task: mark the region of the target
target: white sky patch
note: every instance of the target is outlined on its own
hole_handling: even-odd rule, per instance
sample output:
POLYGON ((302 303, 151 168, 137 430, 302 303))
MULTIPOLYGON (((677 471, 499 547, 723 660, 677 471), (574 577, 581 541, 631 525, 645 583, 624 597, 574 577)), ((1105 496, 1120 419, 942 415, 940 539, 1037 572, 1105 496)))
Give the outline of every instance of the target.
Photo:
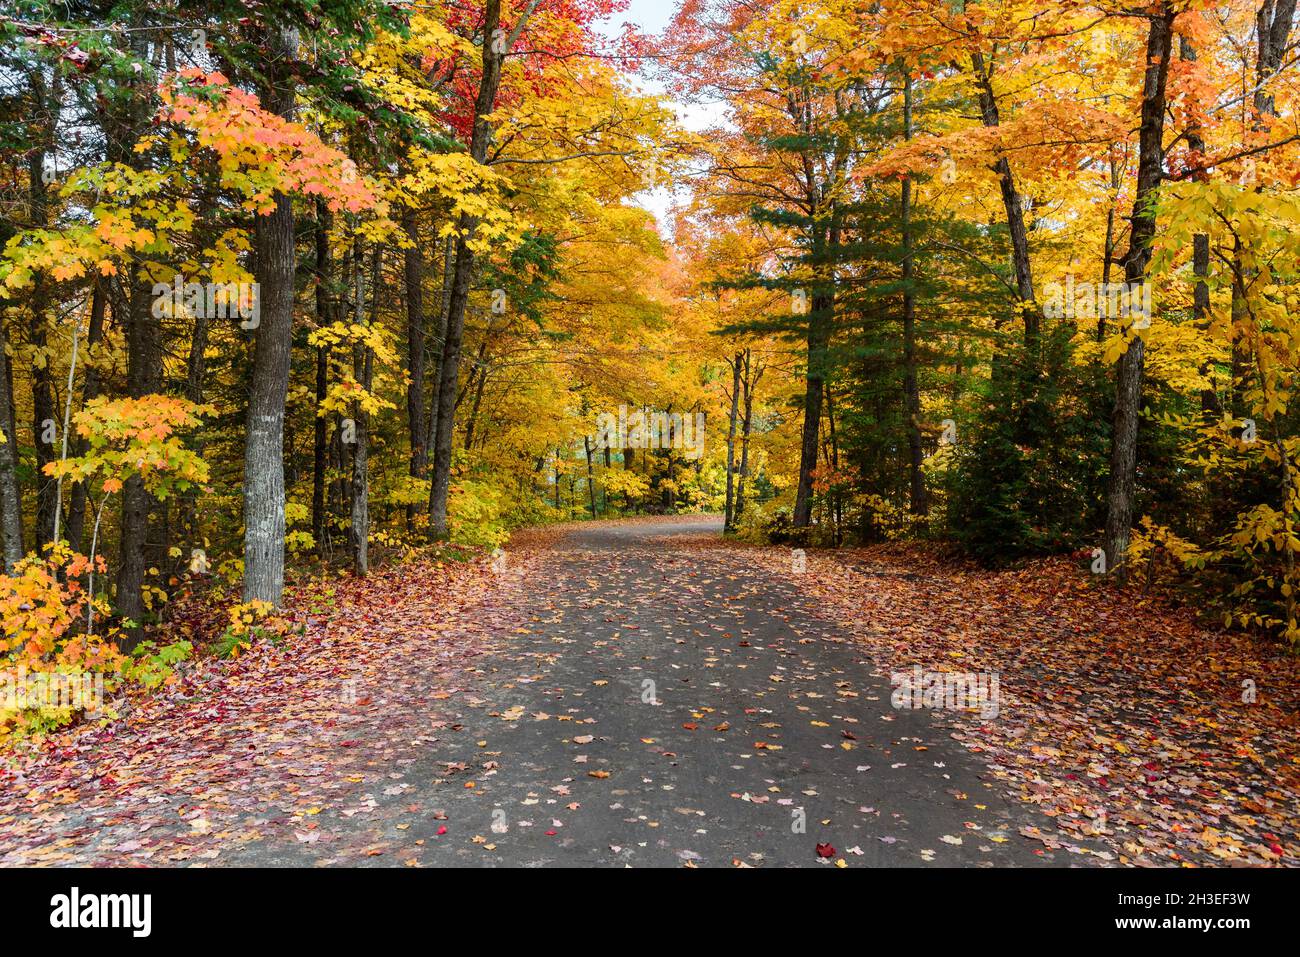
MULTIPOLYGON (((678 0, 631 0, 628 9, 607 19, 600 25, 602 32, 611 37, 619 35, 626 24, 634 24, 643 34, 660 35, 669 25, 678 5, 678 0)), ((703 103, 686 103, 669 97, 669 101, 673 107, 682 126, 693 132, 699 132, 724 123, 728 112, 727 104, 722 101, 703 103)), ((632 198, 635 203, 655 215, 660 225, 661 233, 666 232, 670 221, 674 195, 681 187, 671 189, 662 187, 642 192, 632 198)), ((663 83, 642 74, 638 79, 642 90, 653 95, 667 95, 663 83)))

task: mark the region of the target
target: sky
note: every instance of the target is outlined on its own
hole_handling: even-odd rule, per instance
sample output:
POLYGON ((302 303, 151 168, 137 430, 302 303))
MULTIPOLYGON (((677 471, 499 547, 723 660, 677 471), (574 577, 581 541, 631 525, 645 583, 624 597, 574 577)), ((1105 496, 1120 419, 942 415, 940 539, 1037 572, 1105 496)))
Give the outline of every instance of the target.
MULTIPOLYGON (((662 33, 669 23, 678 5, 678 0, 631 0, 627 10, 606 20, 603 29, 609 35, 617 35, 627 23, 635 24, 644 33, 654 35, 662 33)), ((723 107, 704 104, 692 104, 670 101, 676 109, 680 122, 689 130, 698 131, 717 124, 723 115, 723 107)), ((636 197, 636 202, 654 214, 660 222, 661 232, 666 232, 674 193, 668 189, 660 188, 647 191, 636 197)), ((641 81, 644 89, 652 93, 665 94, 664 85, 644 76, 641 81)))
POLYGON ((677 5, 677 0, 631 0, 628 10, 623 14, 616 15, 611 21, 619 23, 632 22, 641 27, 644 32, 660 33, 670 20, 677 5))

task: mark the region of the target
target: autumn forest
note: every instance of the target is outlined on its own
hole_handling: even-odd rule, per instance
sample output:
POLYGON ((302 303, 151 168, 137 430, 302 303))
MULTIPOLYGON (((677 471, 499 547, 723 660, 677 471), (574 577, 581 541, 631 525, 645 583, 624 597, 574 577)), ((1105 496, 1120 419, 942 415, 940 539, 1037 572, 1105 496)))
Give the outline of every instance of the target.
POLYGON ((640 809, 653 820, 652 790, 614 803, 579 792, 617 786, 619 773, 736 741, 726 780, 762 763, 768 778, 722 786, 690 811, 728 834, 736 815, 779 815, 792 843, 710 852, 715 837, 666 821, 661 842, 591 838, 606 864, 1300 864, 1300 29, 1294 0, 0 0, 0 864, 577 862, 598 807, 640 809), (826 764, 822 792, 860 807, 850 828, 771 770, 807 755, 826 764), (528 782, 555 807, 518 821, 498 774, 522 784, 503 732, 536 762, 560 770, 528 782), (891 794, 966 793, 981 811, 935 807, 890 821, 891 794), (52 807, 112 808, 115 818, 54 842, 52 807), (428 782, 406 771, 403 751, 429 733, 444 759, 428 782), (240 728, 270 758, 215 757, 233 746, 211 723, 240 728), (265 764, 324 763, 326 776, 262 781, 265 764))

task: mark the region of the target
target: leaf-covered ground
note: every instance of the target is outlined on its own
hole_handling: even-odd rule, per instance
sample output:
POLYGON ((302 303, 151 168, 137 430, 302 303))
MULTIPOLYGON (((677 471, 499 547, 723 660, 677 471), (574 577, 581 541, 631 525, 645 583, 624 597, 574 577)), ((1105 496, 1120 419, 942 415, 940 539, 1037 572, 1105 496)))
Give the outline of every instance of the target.
MULTIPOLYGON (((986 761, 995 777, 1025 802, 1039 807, 1056 825, 1039 836, 1048 847, 1077 833, 1097 833, 1114 848, 1121 862, 1144 865, 1300 864, 1300 663, 1276 646, 1197 627, 1188 611, 1101 587, 1068 559, 1034 563, 1026 569, 997 573, 936 561, 918 550, 883 548, 809 555, 805 586, 815 601, 853 624, 853 635, 879 659, 901 669, 917 664, 947 670, 998 670, 1003 704, 994 722, 956 715, 953 736, 986 761)), ((753 550, 757 559, 774 562, 771 550, 753 550)))
POLYGON ((709 519, 603 523, 525 534, 512 543, 503 572, 480 564, 406 565, 302 599, 294 610, 306 633, 229 663, 212 663, 107 728, 64 735, 0 770, 0 864, 227 865, 241 864, 766 866, 1296 863, 1295 663, 1242 641, 1197 631, 1185 616, 1096 590, 1066 562, 1001 575, 938 563, 917 552, 809 552, 806 572, 796 573, 788 551, 724 544, 709 519), (941 670, 998 670, 1003 697, 997 718, 891 707, 889 674, 916 664, 941 670), (1256 681, 1257 702, 1242 704, 1241 682, 1256 681))
POLYGON ((314 841, 314 820, 328 808, 344 815, 365 781, 400 780, 406 753, 434 730, 424 719, 471 681, 482 659, 485 609, 492 598, 491 577, 483 565, 412 565, 380 572, 364 582, 341 581, 333 595, 320 593, 294 610, 306 633, 278 646, 263 642, 233 662, 210 661, 165 694, 138 701, 127 717, 104 728, 59 735, 34 755, 11 756, 0 772, 0 864, 158 865, 227 859, 231 849, 277 834, 314 841))

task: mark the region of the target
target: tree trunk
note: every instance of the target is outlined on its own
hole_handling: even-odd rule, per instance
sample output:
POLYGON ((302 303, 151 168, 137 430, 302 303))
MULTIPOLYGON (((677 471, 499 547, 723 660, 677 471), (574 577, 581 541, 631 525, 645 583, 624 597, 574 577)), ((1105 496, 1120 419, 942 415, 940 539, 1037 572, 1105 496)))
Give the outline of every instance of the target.
POLYGON ((12 379, 10 375, 6 336, 2 320, 0 320, 0 424, 5 430, 4 442, 0 444, 0 526, 3 532, 3 553, 4 571, 9 574, 25 554, 21 497, 17 474, 17 437, 12 427, 13 411, 12 379))
MULTIPOLYGON (((435 445, 441 380, 441 360, 447 325, 451 286, 454 276, 454 259, 455 245, 452 237, 446 237, 443 247, 442 286, 439 299, 440 304, 437 319, 437 327, 434 334, 434 348, 427 357, 430 364, 426 377, 432 380, 428 405, 425 451, 427 475, 430 456, 435 445)), ((433 498, 431 489, 430 506, 433 498)))
MULTIPOLYGON (((135 474, 123 483, 119 562, 116 583, 116 611, 120 617, 135 622, 129 631, 129 638, 120 645, 128 653, 141 638, 145 608, 142 592, 148 560, 150 515, 157 503, 147 489, 141 476, 135 474)), ((127 309, 127 384, 129 397, 140 399, 161 392, 162 353, 160 321, 152 315, 150 287, 137 280, 130 287, 127 309)))
MULTIPOLYGON (((409 381, 407 388, 407 404, 410 457, 409 467, 411 477, 418 480, 426 476, 428 461, 428 451, 424 409, 425 341, 426 336, 423 291, 424 262, 415 213, 411 208, 403 210, 403 228, 412 244, 404 253, 404 273, 407 316, 407 352, 409 381)), ((414 523, 416 510, 412 503, 406 506, 406 525, 409 533, 414 523)))
MULTIPOLYGON (((1210 292, 1207 281, 1210 258, 1209 236, 1204 233, 1193 236, 1192 263, 1193 275, 1197 278, 1193 288, 1193 321, 1199 329, 1204 329, 1208 324, 1210 307, 1210 292)), ((1205 145, 1199 124, 1194 124, 1188 128, 1187 138, 1190 162, 1197 163, 1204 157, 1205 145)), ((1203 413, 1208 417, 1217 418, 1221 411, 1216 390, 1211 386, 1202 388, 1201 403, 1203 413)), ((1179 37, 1180 59, 1189 62, 1195 62, 1197 55, 1194 46, 1187 37, 1179 37)), ((1207 359, 1200 368, 1201 375, 1208 376, 1212 373, 1214 363, 1207 359)), ((1198 174, 1198 178, 1205 179, 1204 174, 1198 174)))
POLYGON ((1277 115, 1273 94, 1268 89, 1266 83, 1279 69, 1285 52, 1297 5, 1296 0, 1264 0, 1256 16, 1257 34, 1256 88, 1253 98, 1253 105, 1258 117, 1277 115))
POLYGON ((758 376, 752 368, 750 349, 744 351, 744 364, 741 382, 744 393, 741 438, 741 452, 739 473, 737 483, 734 521, 738 522, 744 512, 745 502, 745 490, 749 467, 749 440, 751 432, 753 392, 756 385, 758 376))
MULTIPOLYGON (((351 526, 351 541, 354 573, 360 576, 368 574, 369 503, 368 498, 368 435, 369 413, 360 401, 353 403, 355 438, 353 453, 351 526)), ((358 323, 367 326, 377 313, 382 247, 376 246, 372 257, 371 308, 368 316, 365 311, 365 297, 362 248, 359 240, 354 251, 355 287, 355 318, 358 323)), ((368 344, 354 346, 354 376, 367 393, 373 387, 373 354, 368 344)))
MULTIPOLYGON (((103 339, 103 330, 108 298, 104 281, 97 277, 93 288, 83 368, 83 392, 82 405, 97 397, 101 387, 101 376, 96 364, 94 349, 103 339)), ((80 550, 83 543, 89 491, 88 482, 76 482, 71 489, 67 523, 67 538, 74 550, 80 550)), ((72 453, 75 458, 85 455, 89 448, 89 440, 79 434, 75 436, 72 453)))
POLYGON ((807 369, 798 484, 792 519, 794 527, 808 527, 811 523, 813 473, 816 469, 828 350, 831 334, 831 324, 834 307, 834 293, 819 293, 813 297, 807 332, 807 369))
MULTIPOLYGON (((922 467, 923 457, 920 415, 920 399, 917 370, 917 358, 914 277, 914 248, 911 224, 912 206, 912 182, 910 174, 902 177, 901 202, 903 309, 902 323, 904 360, 903 379, 904 405, 906 411, 909 454, 910 496, 910 511, 917 516, 928 515, 928 499, 922 467)), ((912 87, 910 73, 904 72, 904 139, 912 139, 912 87)))
MULTIPOLYGON (((1155 210, 1150 201, 1163 176, 1163 134, 1166 84, 1171 52, 1172 25, 1175 15, 1166 2, 1150 20, 1141 111, 1138 172, 1130 230, 1130 243, 1124 259, 1125 279, 1131 290, 1144 282, 1151 253, 1150 245, 1156 229, 1155 210)), ((1135 333, 1117 365, 1116 399, 1113 422, 1105 554, 1109 568, 1123 574, 1135 509, 1137 437, 1141 410, 1141 395, 1144 361, 1144 339, 1135 333)))
POLYGON ((440 368, 430 507, 430 534, 436 541, 448 538, 447 501, 449 491, 453 436, 466 306, 470 287, 474 256, 467 244, 464 233, 477 225, 475 218, 466 214, 461 216, 460 223, 463 235, 456 242, 456 264, 440 368))
MULTIPOLYGON (((472 449, 475 435, 475 430, 489 372, 488 368, 485 366, 480 369, 474 388, 474 397, 466 424, 464 449, 468 451, 472 449)), ((480 357, 483 357, 483 350, 480 350, 480 357)))
MULTIPOLYGON (((447 514, 457 389, 466 310, 476 258, 469 244, 479 226, 479 217, 464 212, 459 218, 454 275, 451 286, 439 379, 430 510, 430 532, 434 540, 445 540, 449 533, 447 514)), ((501 0, 485 0, 481 78, 475 105, 470 147, 471 160, 484 164, 494 131, 488 119, 495 107, 503 60, 539 0, 530 0, 504 43, 498 44, 497 33, 500 22, 501 0)))
MULTIPOLYGON (((261 320, 255 334, 253 369, 250 386, 244 480, 245 560, 244 599, 280 604, 284 587, 285 481, 283 454, 285 408, 291 362, 295 269, 295 228, 291 198, 276 192, 271 213, 257 216, 256 237, 257 278, 261 296, 261 320)), ((288 117, 296 101, 291 79, 281 76, 270 77, 271 88, 263 93, 263 103, 279 116, 288 117)), ((297 44, 296 32, 285 30, 279 44, 287 60, 297 44)))
POLYGON ((587 467, 587 480, 591 515, 594 520, 597 516, 594 480, 593 457, 589 436, 584 435, 584 447, 586 455, 587 467))
MULTIPOLYGON (((1041 314, 1033 287, 1031 264, 1023 208, 1009 161, 1001 156, 992 167, 997 176, 1009 233, 1013 266, 1023 326, 1024 341, 1032 356, 1036 353, 1041 327, 1041 314)), ((971 55, 979 89, 979 100, 983 125, 992 129, 1000 125, 1000 115, 990 76, 982 53, 977 52, 971 55)))
MULTIPOLYGON (((330 349, 323 344, 316 349, 315 366, 315 406, 313 444, 313 473, 312 518, 313 537, 317 556, 324 558, 327 533, 326 497, 326 476, 329 460, 327 415, 320 414, 328 394, 330 349)), ((334 322, 332 303, 333 287, 332 262, 329 245, 329 233, 332 217, 328 207, 323 200, 318 200, 316 206, 315 262, 315 315, 317 328, 325 328, 334 322)))
MULTIPOLYGON (((187 368, 185 395, 188 401, 200 405, 204 398, 206 373, 206 355, 209 331, 209 320, 200 309, 200 314, 194 318, 187 368)), ((190 489, 180 495, 178 505, 178 520, 184 540, 194 543, 200 540, 198 493, 197 489, 190 489)), ((186 558, 183 554, 179 560, 185 563, 186 558)))
MULTIPOLYGON (((47 353, 50 298, 50 285, 43 272, 37 272, 34 277, 30 300, 30 320, 29 333, 33 359, 31 371, 32 405, 32 423, 35 451, 37 504, 35 528, 35 540, 38 550, 51 543, 55 533, 56 481, 45 473, 45 467, 56 459, 54 443, 56 415, 51 364, 47 353)), ((54 125, 57 114, 57 100, 46 83, 43 66, 37 64, 29 75, 37 145, 28 157, 29 193, 29 218, 31 229, 45 229, 49 226, 48 187, 44 179, 45 158, 54 148, 54 125)))
POLYGON ((808 206, 813 219, 812 260, 817 270, 819 286, 814 290, 806 335, 806 378, 804 414, 801 438, 799 474, 792 520, 794 527, 811 526, 813 473, 816 469, 820 435, 821 415, 835 307, 835 287, 834 256, 839 244, 838 212, 833 201, 830 205, 830 226, 825 228, 818 226, 816 213, 820 204, 820 191, 809 185, 808 206))
POLYGON ((724 531, 731 531, 734 526, 735 446, 737 427, 742 355, 738 353, 728 362, 732 367, 732 389, 729 416, 729 428, 727 442, 727 472, 724 519, 724 531))
MULTIPOLYGON (((1113 197, 1108 204, 1106 228, 1103 249, 1102 280, 1103 286, 1109 288, 1116 243, 1116 214, 1114 198, 1118 196, 1119 186, 1119 166, 1113 154, 1109 159, 1110 184, 1113 197)), ((1099 344, 1103 342, 1107 332, 1106 316, 1103 310, 1098 309, 1096 319, 1096 340, 1099 344)))

